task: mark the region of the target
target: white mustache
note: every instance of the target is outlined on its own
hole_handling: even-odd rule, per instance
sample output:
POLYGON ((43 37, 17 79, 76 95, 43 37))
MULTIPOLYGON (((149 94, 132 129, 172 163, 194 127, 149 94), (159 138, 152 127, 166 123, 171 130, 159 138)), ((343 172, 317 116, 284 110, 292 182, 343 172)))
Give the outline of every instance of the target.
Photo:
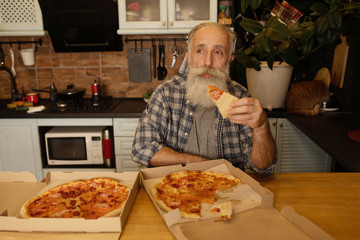
POLYGON ((227 77, 226 73, 214 68, 208 67, 202 67, 200 68, 192 68, 191 71, 194 76, 199 77, 201 78, 203 74, 209 74, 213 77, 215 78, 226 79, 227 77))

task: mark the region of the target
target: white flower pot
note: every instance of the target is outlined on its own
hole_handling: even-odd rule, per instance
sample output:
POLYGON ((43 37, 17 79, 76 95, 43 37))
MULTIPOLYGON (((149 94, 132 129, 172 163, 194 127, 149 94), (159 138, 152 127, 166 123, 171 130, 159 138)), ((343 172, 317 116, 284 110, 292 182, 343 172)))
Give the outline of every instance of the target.
POLYGON ((274 63, 273 70, 269 69, 266 62, 261 62, 261 71, 257 71, 252 68, 247 68, 246 73, 247 83, 248 89, 252 97, 258 98, 263 108, 267 108, 270 111, 275 108, 280 108, 284 106, 286 97, 288 90, 293 70, 293 66, 291 66, 283 62, 279 66, 279 62, 274 63))

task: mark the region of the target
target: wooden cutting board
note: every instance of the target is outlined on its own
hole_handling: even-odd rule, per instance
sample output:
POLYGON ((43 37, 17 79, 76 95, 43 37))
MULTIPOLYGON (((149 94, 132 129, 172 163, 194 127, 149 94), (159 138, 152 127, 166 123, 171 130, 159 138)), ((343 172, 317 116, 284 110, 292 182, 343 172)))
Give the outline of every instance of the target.
POLYGON ((348 56, 349 46, 346 41, 346 37, 341 34, 340 33, 340 37, 342 41, 342 43, 338 45, 335 49, 333 62, 332 69, 331 80, 331 84, 339 88, 343 88, 344 79, 346 68, 347 60, 348 56))

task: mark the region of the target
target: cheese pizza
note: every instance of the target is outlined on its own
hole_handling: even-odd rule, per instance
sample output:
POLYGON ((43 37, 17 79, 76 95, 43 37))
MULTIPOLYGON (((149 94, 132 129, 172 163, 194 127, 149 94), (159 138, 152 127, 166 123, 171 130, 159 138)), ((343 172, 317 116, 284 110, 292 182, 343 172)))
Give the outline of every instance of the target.
POLYGON ((21 217, 26 218, 34 217, 39 218, 75 218, 96 219, 100 217, 109 217, 119 215, 123 208, 129 194, 129 189, 120 183, 116 179, 101 177, 85 180, 79 180, 64 184, 62 184, 48 190, 26 202, 22 207, 20 213, 21 217))
POLYGON ((238 98, 234 96, 227 92, 224 92, 218 88, 214 86, 208 86, 208 92, 209 96, 215 103, 221 114, 224 119, 227 118, 228 114, 228 112, 231 108, 231 106, 230 106, 232 102, 238 99, 238 98))

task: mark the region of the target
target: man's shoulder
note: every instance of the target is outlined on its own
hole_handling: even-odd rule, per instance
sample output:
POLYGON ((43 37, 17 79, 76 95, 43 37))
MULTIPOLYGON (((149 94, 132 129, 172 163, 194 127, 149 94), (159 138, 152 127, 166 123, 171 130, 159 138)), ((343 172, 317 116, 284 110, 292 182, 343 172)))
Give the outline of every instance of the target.
POLYGON ((160 91, 170 91, 183 90, 185 87, 185 80, 184 76, 178 75, 174 76, 171 79, 167 80, 158 86, 157 89, 160 91))

